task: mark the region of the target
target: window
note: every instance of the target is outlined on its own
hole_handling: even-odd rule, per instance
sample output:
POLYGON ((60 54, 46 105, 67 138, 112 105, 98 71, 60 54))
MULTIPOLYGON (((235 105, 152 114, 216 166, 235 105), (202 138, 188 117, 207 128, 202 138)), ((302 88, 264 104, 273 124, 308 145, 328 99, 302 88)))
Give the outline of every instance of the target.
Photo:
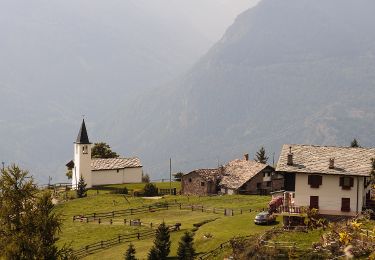
POLYGON ((261 188, 262 184, 263 183, 257 183, 257 187, 258 189, 261 188))
POLYGON ((322 185, 322 176, 318 175, 309 175, 308 178, 308 184, 309 184, 311 188, 319 188, 320 185, 322 185))
POLYGON ((352 177, 340 177, 340 185, 342 188, 342 189, 346 190, 350 190, 351 188, 352 186, 353 188, 354 182, 354 178, 352 177))
POLYGON ((342 200, 341 211, 346 212, 350 212, 350 198, 342 198, 342 200))
POLYGON ((201 186, 204 187, 205 186, 205 182, 201 182, 201 186))
POLYGON ((190 184, 192 181, 192 179, 190 177, 189 180, 190 184))
POLYGON ((117 173, 119 173, 119 169, 117 169, 117 173))
POLYGON ((88 153, 88 149, 87 145, 84 145, 82 150, 83 154, 87 154, 88 153))
POLYGON ((267 187, 271 187, 271 181, 268 181, 267 183, 267 187))
POLYGON ((310 196, 310 209, 315 208, 315 209, 319 209, 319 197, 317 196, 310 196))

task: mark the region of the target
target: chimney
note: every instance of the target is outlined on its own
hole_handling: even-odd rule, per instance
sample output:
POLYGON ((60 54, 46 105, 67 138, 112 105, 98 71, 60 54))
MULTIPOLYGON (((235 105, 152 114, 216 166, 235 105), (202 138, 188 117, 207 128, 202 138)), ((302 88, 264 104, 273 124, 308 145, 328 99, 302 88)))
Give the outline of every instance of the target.
POLYGON ((247 161, 249 160, 249 154, 244 154, 244 160, 247 161))
POLYGON ((289 152, 287 156, 287 165, 292 166, 293 166, 293 157, 292 148, 290 145, 289 150, 289 152))
POLYGON ((334 169, 335 168, 334 163, 335 159, 334 158, 330 158, 329 161, 329 169, 334 169))

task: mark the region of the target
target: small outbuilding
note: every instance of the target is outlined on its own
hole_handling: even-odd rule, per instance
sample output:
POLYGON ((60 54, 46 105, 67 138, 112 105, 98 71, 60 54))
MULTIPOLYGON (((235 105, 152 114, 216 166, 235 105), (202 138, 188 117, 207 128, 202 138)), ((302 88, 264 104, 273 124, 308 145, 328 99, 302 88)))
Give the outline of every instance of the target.
POLYGON ((221 177, 220 168, 218 169, 197 169, 186 174, 182 176, 181 183, 181 191, 183 195, 198 195, 203 196, 213 194, 218 194, 218 184, 221 177))

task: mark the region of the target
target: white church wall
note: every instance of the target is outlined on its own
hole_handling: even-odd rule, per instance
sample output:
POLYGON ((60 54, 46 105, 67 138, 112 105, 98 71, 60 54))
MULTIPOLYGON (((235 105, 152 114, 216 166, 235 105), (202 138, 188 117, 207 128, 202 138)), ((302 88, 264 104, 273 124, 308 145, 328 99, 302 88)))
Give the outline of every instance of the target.
POLYGON ((139 168, 128 168, 116 170, 106 170, 92 171, 92 185, 94 186, 98 185, 111 184, 134 183, 138 183, 142 182, 142 167, 137 167, 139 168))

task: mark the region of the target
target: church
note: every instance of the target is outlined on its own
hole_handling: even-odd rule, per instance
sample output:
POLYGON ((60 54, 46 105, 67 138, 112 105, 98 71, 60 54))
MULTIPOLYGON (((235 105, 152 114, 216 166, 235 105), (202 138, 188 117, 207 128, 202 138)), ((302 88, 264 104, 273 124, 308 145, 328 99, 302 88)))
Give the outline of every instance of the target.
POLYGON ((103 159, 91 158, 91 144, 88 137, 85 121, 83 120, 75 143, 74 144, 74 160, 69 162, 66 166, 72 171, 72 188, 76 189, 81 175, 84 179, 88 189, 96 186, 110 184, 137 183, 142 182, 142 177, 143 171, 141 162, 138 157, 126 158, 115 158, 103 159))

